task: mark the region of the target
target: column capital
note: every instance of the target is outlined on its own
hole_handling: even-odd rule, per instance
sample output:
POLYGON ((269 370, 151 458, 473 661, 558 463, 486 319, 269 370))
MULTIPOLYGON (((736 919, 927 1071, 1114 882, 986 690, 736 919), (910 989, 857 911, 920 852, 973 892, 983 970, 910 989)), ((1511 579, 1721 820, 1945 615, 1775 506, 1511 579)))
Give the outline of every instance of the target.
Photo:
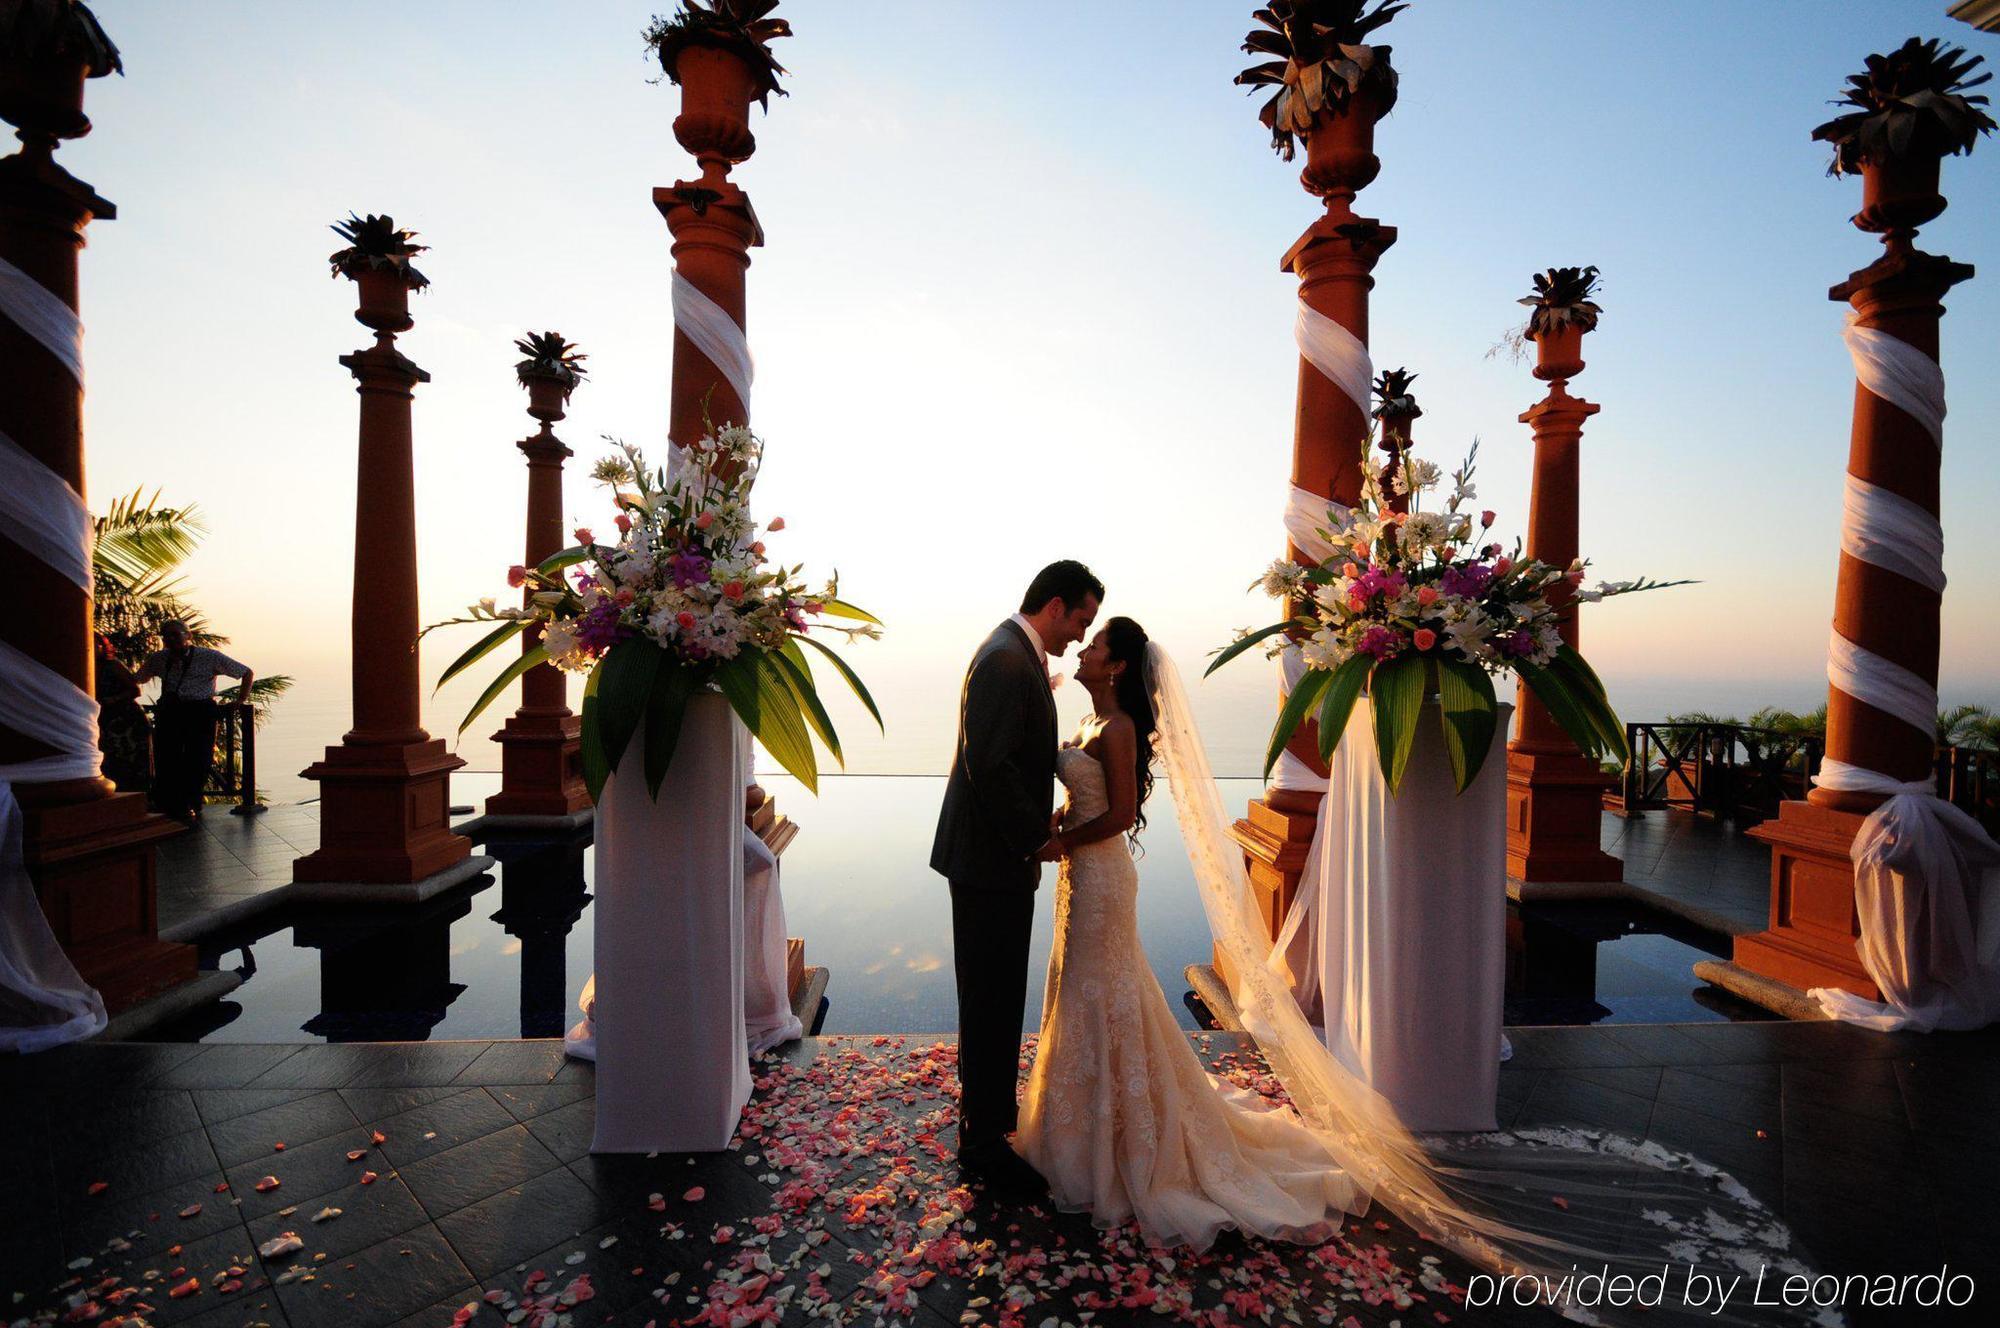
POLYGON ((560 467, 563 462, 574 455, 573 451, 555 435, 550 427, 545 423, 539 432, 519 441, 516 445, 525 455, 531 465, 551 465, 560 467))
POLYGON ((1829 300, 1851 303, 1866 324, 1876 317, 1923 311, 1926 306, 1934 306, 1933 316, 1941 316, 1944 310, 1937 304, 1952 286, 1975 276, 1974 266, 1906 246, 1891 246, 1880 258, 1829 289, 1829 300))
POLYGON ((654 187, 652 200, 678 242, 691 242, 694 233, 705 227, 725 234, 744 248, 764 246, 765 235, 747 193, 732 182, 677 181, 674 185, 654 187))
POLYGON ((1580 433, 1583 423, 1602 409, 1599 405, 1568 394, 1565 381, 1556 382, 1544 398, 1517 417, 1520 422, 1530 425, 1537 437, 1565 432, 1580 433))
POLYGON ((339 357, 339 363, 353 373, 363 391, 398 390, 408 395, 416 384, 431 382, 431 375, 397 350, 386 335, 376 345, 339 357))
POLYGON ((112 220, 117 217, 117 207, 56 162, 48 144, 29 141, 20 151, 0 159, 0 207, 15 208, 61 218, 72 228, 79 231, 93 219, 112 220))
POLYGON ((1285 253, 1281 260, 1281 270, 1309 280, 1313 275, 1312 269, 1325 261, 1357 265, 1363 273, 1369 271, 1398 237, 1397 229, 1370 218, 1341 219, 1327 214, 1316 220, 1285 253))

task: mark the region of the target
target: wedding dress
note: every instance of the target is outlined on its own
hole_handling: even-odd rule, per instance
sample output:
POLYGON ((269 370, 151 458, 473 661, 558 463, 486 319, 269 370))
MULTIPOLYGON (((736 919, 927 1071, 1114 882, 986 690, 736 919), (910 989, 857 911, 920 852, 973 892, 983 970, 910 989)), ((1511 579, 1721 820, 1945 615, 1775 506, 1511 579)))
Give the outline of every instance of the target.
MULTIPOLYGON (((1367 1198, 1296 1115, 1210 1076, 1180 1028, 1143 952, 1137 928, 1138 871, 1123 835, 1080 847, 1061 864, 1039 1046, 1022 1107, 1016 1148, 1047 1179, 1053 1200, 1067 1211, 1088 1211, 1099 1226, 1116 1226, 1131 1218, 1154 1244, 1206 1249, 1225 1226, 1270 1238, 1318 1240, 1330 1234, 1328 1218, 1366 1210, 1367 1198)), ((1072 829, 1102 814, 1108 806, 1105 771, 1098 760, 1078 746, 1059 752, 1056 772, 1070 795, 1064 826, 1072 829)))

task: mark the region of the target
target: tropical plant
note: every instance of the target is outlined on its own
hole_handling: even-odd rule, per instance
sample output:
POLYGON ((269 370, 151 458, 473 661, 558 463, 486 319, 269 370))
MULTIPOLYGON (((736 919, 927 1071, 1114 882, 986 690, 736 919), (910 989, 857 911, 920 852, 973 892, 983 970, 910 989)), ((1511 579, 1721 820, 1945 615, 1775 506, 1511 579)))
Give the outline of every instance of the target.
POLYGON ((1390 61, 1391 47, 1366 44, 1365 38, 1408 6, 1383 0, 1367 12, 1368 0, 1276 0, 1252 14, 1261 27, 1248 33, 1241 48, 1251 54, 1278 57, 1242 70, 1233 82, 1246 87, 1273 86, 1276 90, 1260 109, 1259 120, 1272 132, 1274 148, 1285 161, 1294 158, 1295 138, 1308 136, 1319 113, 1340 108, 1365 86, 1377 94, 1385 114, 1397 98, 1397 75, 1390 61))
MULTIPOLYGON (((486 686, 459 728, 463 731, 522 674, 542 663, 589 676, 584 690, 581 755, 585 782, 595 799, 643 726, 645 784, 656 797, 673 755, 689 698, 715 687, 776 761, 816 792, 818 773, 815 737, 837 761, 844 761, 840 741, 819 696, 806 647, 823 657, 881 725, 876 705, 855 672, 820 639, 836 632, 851 638, 879 636, 879 620, 839 598, 837 579, 812 592, 802 582, 803 567, 772 564, 749 510, 763 445, 746 427, 732 425, 713 430, 687 448, 671 471, 650 467, 638 448, 624 444, 597 465, 593 477, 614 494, 618 535, 603 545, 587 527, 574 532, 579 543, 532 567, 510 568, 509 584, 529 589, 527 608, 499 608, 490 597, 459 618, 424 629, 461 624, 497 624, 442 673, 440 687, 525 629, 540 638, 486 686), (850 619, 855 627, 831 625, 824 618, 850 619)), ((767 535, 786 528, 780 518, 763 527, 767 535)))
POLYGON ((588 372, 581 363, 587 356, 581 353, 558 332, 550 331, 530 334, 515 341, 515 347, 526 357, 515 366, 518 380, 524 387, 534 380, 552 381, 561 384, 565 400, 588 372))
POLYGON ((1423 496, 1444 478, 1437 465, 1404 453, 1393 468, 1387 491, 1409 496, 1410 512, 1394 511, 1381 479, 1365 464, 1370 440, 1364 440, 1362 498, 1355 509, 1330 508, 1322 539, 1335 550, 1324 563, 1308 568, 1281 559, 1255 584, 1288 604, 1287 618, 1245 635, 1218 652, 1210 673, 1257 644, 1296 639, 1305 669, 1282 706, 1267 748, 1266 775, 1304 720, 1317 715, 1319 752, 1329 760, 1363 691, 1371 695, 1373 732, 1382 774, 1393 794, 1404 777, 1427 694, 1436 694, 1447 757, 1459 792, 1469 787, 1491 748, 1498 721, 1494 674, 1515 673, 1588 758, 1630 761, 1626 733, 1590 664, 1559 635, 1563 609, 1549 597, 1563 590, 1589 601, 1677 584, 1644 580, 1582 588, 1586 565, 1580 558, 1565 569, 1524 557, 1518 540, 1511 556, 1487 538, 1495 513, 1461 511, 1472 497, 1477 444, 1451 478, 1454 486, 1441 512, 1423 510, 1423 496))
POLYGON ((333 224, 330 228, 349 243, 329 257, 333 277, 353 277, 366 270, 390 270, 398 273, 410 289, 421 289, 430 283, 409 261, 413 255, 427 250, 428 246, 414 243, 416 232, 397 228, 391 216, 369 214, 364 217, 351 214, 345 221, 333 224))
POLYGON ((1864 72, 1850 75, 1840 97, 1830 104, 1855 108, 1814 128, 1811 138, 1833 146, 1829 175, 1858 173, 1864 164, 1883 164, 1895 158, 1934 158, 1971 152, 1978 137, 1995 129, 1995 121, 1984 111, 1988 97, 1967 91, 1992 79, 1991 70, 1969 80, 1966 76, 1984 61, 1982 56, 1967 56, 1963 48, 1944 46, 1940 40, 1911 38, 1890 54, 1869 54, 1864 72))
POLYGON ((1597 326, 1602 310, 1592 298, 1598 291, 1599 269, 1594 266, 1579 267, 1555 267, 1533 275, 1534 292, 1516 302, 1532 309, 1522 336, 1531 341, 1574 324, 1586 333, 1597 326))
POLYGON ((1416 410, 1416 402, 1412 392, 1412 385, 1418 375, 1401 368, 1384 370, 1374 381, 1373 386, 1376 403, 1371 413, 1378 420, 1389 416, 1413 414, 1416 410))
POLYGON ((99 77, 113 72, 124 73, 119 52, 91 10, 79 0, 16 0, 0 8, 0 58, 37 62, 82 57, 88 77, 99 77))
POLYGON ((655 15, 642 34, 646 47, 656 55, 666 76, 678 85, 677 58, 689 45, 704 44, 720 47, 740 57, 758 78, 758 103, 768 108, 768 94, 788 95, 778 83, 777 76, 788 73, 769 50, 768 42, 793 35, 787 19, 767 17, 777 8, 778 0, 686 0, 672 17, 655 15))
POLYGON ((1958 747, 1992 749, 1999 745, 1993 740, 2000 735, 2000 715, 1986 706, 1963 704, 1937 713, 1936 740, 1939 747, 1958 747))

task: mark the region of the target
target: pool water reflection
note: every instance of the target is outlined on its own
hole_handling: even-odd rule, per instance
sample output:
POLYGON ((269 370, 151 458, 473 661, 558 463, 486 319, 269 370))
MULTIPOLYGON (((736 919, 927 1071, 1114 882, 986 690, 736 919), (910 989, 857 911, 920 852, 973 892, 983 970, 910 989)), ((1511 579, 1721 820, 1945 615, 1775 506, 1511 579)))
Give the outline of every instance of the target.
MULTIPOLYGON (((257 1042, 554 1037, 571 1022, 592 962, 591 854, 587 835, 562 844, 486 846, 501 861, 495 873, 419 906, 319 908, 278 913, 202 942, 204 965, 243 970, 246 981, 228 1000, 157 1035, 175 1039, 257 1042)), ((789 933, 806 939, 808 962, 832 971, 824 1033, 942 1032, 955 1026, 948 892, 926 863, 944 780, 871 776, 825 778, 816 800, 782 777, 763 781, 803 830, 785 853, 782 879, 789 933)), ((1626 936, 1632 911, 1592 923, 1603 935, 1593 942, 1574 919, 1515 916, 1510 925, 1510 1022, 1593 1022, 1603 1019, 1705 1019, 1744 1017, 1742 1011, 1699 1004, 1688 965, 1705 953, 1667 935, 1626 936), (1546 975, 1521 957, 1523 945, 1557 960, 1546 975)), ((1209 959, 1209 933, 1165 789, 1154 800, 1140 865, 1140 929, 1152 966, 1184 1027, 1196 1024, 1182 1000, 1185 967, 1209 959)), ((1054 872, 1047 872, 1039 896, 1031 956, 1029 1027, 1038 1020, 1052 927, 1054 872)), ((1239 806, 1258 793, 1256 780, 1223 780, 1225 806, 1239 806)), ((462 799, 485 793, 469 778, 453 788, 462 799)))

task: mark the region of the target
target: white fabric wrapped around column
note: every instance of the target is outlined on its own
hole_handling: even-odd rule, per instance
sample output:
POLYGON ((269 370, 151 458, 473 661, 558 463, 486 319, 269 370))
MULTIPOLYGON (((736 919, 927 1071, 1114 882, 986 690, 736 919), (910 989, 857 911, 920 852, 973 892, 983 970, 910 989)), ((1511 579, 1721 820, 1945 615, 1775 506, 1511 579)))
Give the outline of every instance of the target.
MULTIPOLYGON (((1937 797, 1933 780, 1906 782, 1884 773, 1828 758, 1814 781, 1825 789, 1884 795, 1886 800, 1866 818, 1851 847, 1861 963, 1885 999, 1877 1003, 1840 989, 1814 988, 1809 992, 1828 1016, 1880 1030, 1974 1029, 2000 1019, 2000 847, 1970 815, 1937 797)), ((1944 588, 1942 527, 1927 510, 1901 496, 1849 473, 1844 496, 1841 548, 1849 555, 1940 593, 1944 588)), ((1860 325, 1851 314, 1844 335, 1860 385, 1921 423, 1940 450, 1946 409, 1942 371, 1933 357, 1885 332, 1860 325)), ((1834 633, 1830 634, 1827 672, 1832 686, 1926 734, 1933 730, 1939 698, 1929 680, 1834 633)))
MULTIPOLYGON (((17 783, 96 778, 100 772, 97 702, 68 679, 10 645, 0 641, 0 711, 8 727, 53 749, 52 755, 0 767, 0 1051, 33 1052, 91 1036, 108 1026, 101 996, 82 979, 50 928, 25 864, 24 819, 12 786, 17 783)), ((91 589, 92 523, 80 494, 6 434, 0 432, 0 533, 88 594, 91 589)), ((0 258, 0 315, 34 338, 81 384, 81 322, 69 306, 21 269, 0 258)))
POLYGON ((1306 889, 1272 958, 1295 978, 1294 992, 1316 992, 1324 1008, 1325 1043, 1339 1061, 1387 1100, 1412 1131, 1495 1129, 1505 981, 1505 740, 1512 707, 1500 705, 1492 748, 1472 786, 1456 794, 1434 700, 1425 706, 1400 792, 1391 795, 1379 766, 1370 701, 1364 697, 1354 709, 1332 760, 1332 782, 1309 855, 1306 889))
POLYGON ((754 378, 754 363, 745 334, 730 315, 677 270, 673 278, 672 301, 675 327, 720 371, 747 410, 754 378))
POLYGON ((728 1145, 751 1093, 743 997, 743 778, 751 739, 723 696, 703 691, 688 702, 675 752, 656 801, 643 778, 645 733, 637 733, 599 798, 595 850, 594 997, 597 1063, 595 1153, 718 1151, 728 1145))

